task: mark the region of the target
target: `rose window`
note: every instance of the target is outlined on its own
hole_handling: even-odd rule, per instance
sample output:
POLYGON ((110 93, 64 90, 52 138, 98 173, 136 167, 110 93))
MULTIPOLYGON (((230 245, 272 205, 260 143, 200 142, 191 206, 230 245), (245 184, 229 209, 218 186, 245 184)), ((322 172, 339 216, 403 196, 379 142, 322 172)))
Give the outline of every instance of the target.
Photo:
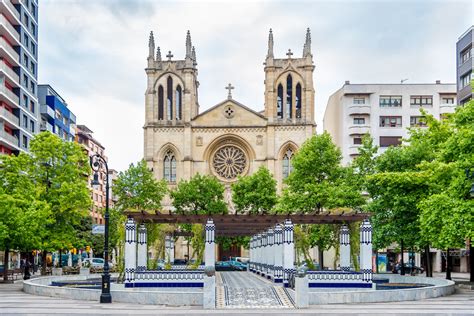
POLYGON ((240 148, 233 146, 224 146, 217 150, 217 151, 214 155, 212 162, 213 168, 218 175, 223 178, 230 180, 235 178, 243 173, 246 167, 246 157, 244 153, 240 148))

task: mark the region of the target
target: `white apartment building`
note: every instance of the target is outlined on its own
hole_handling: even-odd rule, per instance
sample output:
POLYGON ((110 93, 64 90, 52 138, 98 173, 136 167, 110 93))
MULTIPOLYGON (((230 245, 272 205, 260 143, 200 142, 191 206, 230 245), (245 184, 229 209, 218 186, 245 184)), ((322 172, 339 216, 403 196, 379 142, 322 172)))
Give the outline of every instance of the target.
POLYGON ((456 84, 442 84, 439 80, 432 84, 352 84, 347 80, 343 87, 330 96, 324 115, 323 128, 330 133, 334 141, 342 151, 344 165, 348 164, 352 159, 358 155, 358 149, 361 145, 362 136, 368 133, 373 137, 375 145, 379 146, 379 154, 391 146, 400 145, 402 138, 408 138, 408 127, 422 126, 420 108, 424 109, 438 119, 448 113, 453 113, 457 103, 456 96, 456 84))

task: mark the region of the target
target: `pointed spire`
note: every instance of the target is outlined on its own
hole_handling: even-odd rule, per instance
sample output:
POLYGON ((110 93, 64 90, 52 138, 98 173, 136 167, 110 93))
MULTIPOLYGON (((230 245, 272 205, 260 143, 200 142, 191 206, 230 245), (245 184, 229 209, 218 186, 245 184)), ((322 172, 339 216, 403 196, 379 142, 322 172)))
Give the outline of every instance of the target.
POLYGON ((272 30, 270 27, 268 42, 268 47, 267 58, 272 58, 274 57, 273 50, 273 35, 272 30))
POLYGON ((192 59, 192 47, 190 31, 188 29, 186 39, 186 58, 188 58, 188 57, 192 59))
POLYGON ((155 44, 154 38, 153 31, 150 32, 149 41, 149 55, 148 57, 152 59, 154 58, 155 44))
POLYGON ((156 60, 157 62, 161 62, 162 60, 161 55, 161 51, 159 46, 157 47, 156 56, 156 60))
POLYGON ((196 65, 197 65, 196 53, 195 48, 196 47, 192 46, 192 56, 193 64, 196 65))
POLYGON ((304 46, 303 51, 303 57, 307 57, 312 55, 311 52, 311 35, 310 30, 311 29, 307 28, 306 37, 304 46))

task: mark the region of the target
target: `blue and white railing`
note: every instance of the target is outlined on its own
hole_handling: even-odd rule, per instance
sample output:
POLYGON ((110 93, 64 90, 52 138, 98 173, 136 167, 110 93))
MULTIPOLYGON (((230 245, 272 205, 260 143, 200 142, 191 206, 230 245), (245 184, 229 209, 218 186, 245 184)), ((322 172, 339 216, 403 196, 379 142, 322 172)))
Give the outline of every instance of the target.
POLYGON ((309 288, 372 288, 372 280, 365 277, 364 273, 359 272, 347 271, 307 271, 308 285, 309 288))
POLYGON ((204 283, 204 274, 203 270, 169 270, 165 271, 161 270, 149 270, 147 271, 139 271, 135 272, 135 279, 131 282, 125 284, 125 287, 132 287, 134 288, 143 287, 203 287, 204 283))

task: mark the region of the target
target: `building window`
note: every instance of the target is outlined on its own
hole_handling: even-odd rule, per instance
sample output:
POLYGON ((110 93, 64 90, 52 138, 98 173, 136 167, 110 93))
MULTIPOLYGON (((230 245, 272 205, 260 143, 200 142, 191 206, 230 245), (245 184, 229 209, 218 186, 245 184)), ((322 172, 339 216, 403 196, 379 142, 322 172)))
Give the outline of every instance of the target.
POLYGON ((28 106, 28 99, 26 95, 23 95, 23 105, 26 109, 28 106))
POLYGON ((402 136, 380 136, 380 147, 398 146, 401 145, 402 136))
POLYGON ((25 75, 23 75, 23 86, 26 88, 28 88, 28 77, 25 75))
POLYGON ((160 85, 158 89, 158 118, 159 120, 163 120, 164 118, 164 94, 163 87, 160 85))
POLYGON ((182 118, 182 90, 180 85, 178 85, 176 89, 176 118, 177 120, 181 120, 182 118))
POLYGON ((286 179, 291 173, 293 169, 291 161, 293 157, 293 151, 290 149, 288 149, 285 153, 282 160, 282 167, 283 174, 282 172, 283 179, 286 179))
POLYGON ((461 53, 461 63, 464 63, 470 59, 472 55, 472 48, 469 48, 467 49, 462 52, 461 53))
POLYGON ((35 133, 35 125, 33 120, 30 120, 30 131, 33 133, 35 133))
POLYGON ((30 27, 31 31, 31 32, 33 36, 36 36, 36 28, 33 22, 31 22, 31 29, 30 27))
POLYGON ((279 84, 278 87, 277 108, 277 117, 279 118, 283 118, 283 88, 281 84, 279 84))
POLYGON ((411 116, 410 119, 410 126, 413 127, 421 127, 426 126, 426 123, 424 118, 422 117, 424 116, 411 116))
POLYGON ((296 110, 296 118, 300 118, 302 117, 301 108, 301 86, 299 82, 296 86, 296 98, 295 102, 296 110))
POLYGON ((28 58, 26 54, 24 54, 23 57, 23 66, 26 68, 28 68, 28 58))
POLYGON ((382 127, 402 127, 402 117, 400 116, 380 116, 380 122, 379 126, 382 127))
POLYGON ((288 75, 287 79, 286 98, 286 118, 291 118, 292 116, 292 76, 290 75, 288 75))
POLYGON ((35 44, 32 43, 31 46, 31 51, 34 57, 35 55, 36 57, 36 48, 35 44))
POLYGON ((470 72, 465 75, 461 77, 461 83, 460 81, 461 86, 460 89, 464 88, 465 87, 470 85, 471 76, 471 72, 470 72))
POLYGON ((23 148, 28 148, 28 141, 27 137, 23 135, 22 140, 22 144, 23 148))
POLYGON ((452 97, 443 97, 442 100, 442 104, 454 104, 454 98, 452 97))
POLYGON ((33 75, 37 74, 36 73, 35 69, 35 65, 33 61, 31 61, 30 64, 30 70, 33 75))
POLYGON ((29 39, 27 35, 26 34, 25 32, 23 35, 23 41, 22 41, 24 46, 27 48, 29 47, 29 39))
POLYGON ((380 96, 379 103, 380 107, 401 107, 402 105, 402 96, 380 96))
POLYGON ((361 145, 362 143, 362 138, 360 137, 357 137, 353 138, 353 144, 356 145, 361 145))
POLYGON ((365 98, 361 97, 354 97, 353 100, 353 104, 365 104, 365 98))
POLYGON ((174 154, 170 149, 166 154, 164 160, 164 178, 167 182, 171 183, 175 183, 176 181, 176 159, 174 154))
POLYGON ((23 22, 25 25, 29 25, 29 19, 27 14, 25 13, 23 13, 23 22))
POLYGON ((30 101, 30 110, 34 115, 35 111, 35 103, 32 101, 30 101))
POLYGON ((33 82, 34 81, 29 82, 31 83, 30 88, 31 93, 34 94, 35 94, 35 86, 33 82))
POLYGON ((24 128, 28 128, 28 119, 26 115, 23 115, 23 126, 24 128))
POLYGON ((167 119, 172 121, 173 117, 173 81, 170 75, 167 79, 167 119))
POLYGON ((411 106, 428 107, 432 107, 433 103, 433 97, 431 96, 411 96, 410 99, 410 104, 411 106))
POLYGON ((353 119, 353 124, 356 125, 361 125, 365 124, 365 118, 364 118, 357 117, 353 119))

